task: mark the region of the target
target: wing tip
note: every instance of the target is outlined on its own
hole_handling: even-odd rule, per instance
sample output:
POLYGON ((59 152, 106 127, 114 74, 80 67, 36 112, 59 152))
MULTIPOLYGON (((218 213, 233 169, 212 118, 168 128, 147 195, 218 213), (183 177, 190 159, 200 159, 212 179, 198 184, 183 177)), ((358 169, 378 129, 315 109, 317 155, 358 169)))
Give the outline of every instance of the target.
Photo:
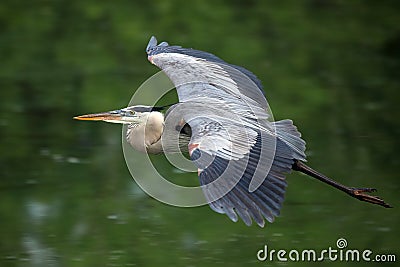
POLYGON ((155 36, 151 36, 151 37, 146 48, 146 52, 149 53, 151 49, 157 46, 157 40, 155 36))
POLYGON ((151 37, 146 48, 146 52, 148 55, 154 50, 158 47, 165 47, 169 46, 168 42, 166 42, 164 41, 158 44, 157 38, 155 36, 151 36, 151 37))

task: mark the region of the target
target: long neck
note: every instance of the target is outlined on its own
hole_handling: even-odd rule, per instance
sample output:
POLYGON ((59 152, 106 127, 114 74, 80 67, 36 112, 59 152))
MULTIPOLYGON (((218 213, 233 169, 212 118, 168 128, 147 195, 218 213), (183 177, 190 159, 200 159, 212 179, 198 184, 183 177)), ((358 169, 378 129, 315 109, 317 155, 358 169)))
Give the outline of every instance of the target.
POLYGON ((151 112, 144 115, 145 117, 142 123, 130 126, 127 133, 127 140, 134 149, 143 152, 147 152, 153 154, 162 153, 161 136, 163 132, 164 126, 164 117, 162 113, 158 112, 151 112))

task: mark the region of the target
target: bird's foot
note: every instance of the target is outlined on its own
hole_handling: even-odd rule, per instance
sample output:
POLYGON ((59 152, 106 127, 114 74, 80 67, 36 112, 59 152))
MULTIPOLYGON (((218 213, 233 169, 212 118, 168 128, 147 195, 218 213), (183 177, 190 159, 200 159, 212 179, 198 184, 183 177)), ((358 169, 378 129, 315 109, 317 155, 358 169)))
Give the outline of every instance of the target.
POLYGON ((365 193, 377 192, 375 191, 378 191, 374 188, 355 188, 349 187, 347 193, 351 196, 360 200, 363 201, 382 206, 386 208, 392 208, 392 206, 391 206, 378 196, 372 196, 365 193))

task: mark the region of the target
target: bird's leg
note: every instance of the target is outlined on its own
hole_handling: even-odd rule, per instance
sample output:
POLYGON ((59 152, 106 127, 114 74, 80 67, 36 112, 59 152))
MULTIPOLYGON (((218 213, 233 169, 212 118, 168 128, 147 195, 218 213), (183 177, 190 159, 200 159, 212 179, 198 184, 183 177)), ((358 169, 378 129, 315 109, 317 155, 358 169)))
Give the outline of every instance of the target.
POLYGON ((305 164, 301 162, 296 160, 291 169, 301 172, 319 180, 336 188, 359 200, 382 206, 387 208, 391 208, 391 206, 378 196, 373 196, 365 194, 377 191, 376 189, 372 188, 359 188, 349 187, 339 183, 335 181, 316 171, 305 164))

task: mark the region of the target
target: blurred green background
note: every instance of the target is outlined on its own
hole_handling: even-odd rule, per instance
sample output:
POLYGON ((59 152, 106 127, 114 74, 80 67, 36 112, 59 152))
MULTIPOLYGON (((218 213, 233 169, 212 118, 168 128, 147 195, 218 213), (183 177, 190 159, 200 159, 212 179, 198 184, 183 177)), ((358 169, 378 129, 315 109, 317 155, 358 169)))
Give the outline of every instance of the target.
MULTIPOLYGON (((0 3, 0 171, 0 266, 9 266, 271 266, 277 262, 257 262, 256 253, 266 244, 272 249, 324 249, 335 244, 339 237, 347 238, 349 248, 370 249, 375 253, 393 253, 399 255, 399 162, 400 18, 399 1, 370 1, 320 0, 298 1, 21 1, 5 1, 0 3), (243 66, 254 72, 263 82, 268 99, 276 119, 292 118, 307 142, 309 165, 347 185, 377 187, 380 195, 397 208, 387 209, 357 201, 318 182, 297 174, 288 175, 289 185, 281 217, 263 229, 256 226, 246 227, 242 222, 234 223, 207 207, 193 208, 176 208, 160 203, 144 194, 132 180, 124 161, 121 145, 121 126, 102 123, 84 123, 71 120, 74 115, 110 110, 126 106, 138 86, 159 70, 148 62, 144 51, 151 34, 171 43, 211 52, 231 63, 243 66)), ((162 157, 154 156, 153 160, 159 168, 172 177, 196 181, 196 175, 178 173, 162 157)), ((355 265, 347 262, 323 262, 327 265, 355 265)), ((282 265, 309 265, 304 263, 287 262, 282 265)))

